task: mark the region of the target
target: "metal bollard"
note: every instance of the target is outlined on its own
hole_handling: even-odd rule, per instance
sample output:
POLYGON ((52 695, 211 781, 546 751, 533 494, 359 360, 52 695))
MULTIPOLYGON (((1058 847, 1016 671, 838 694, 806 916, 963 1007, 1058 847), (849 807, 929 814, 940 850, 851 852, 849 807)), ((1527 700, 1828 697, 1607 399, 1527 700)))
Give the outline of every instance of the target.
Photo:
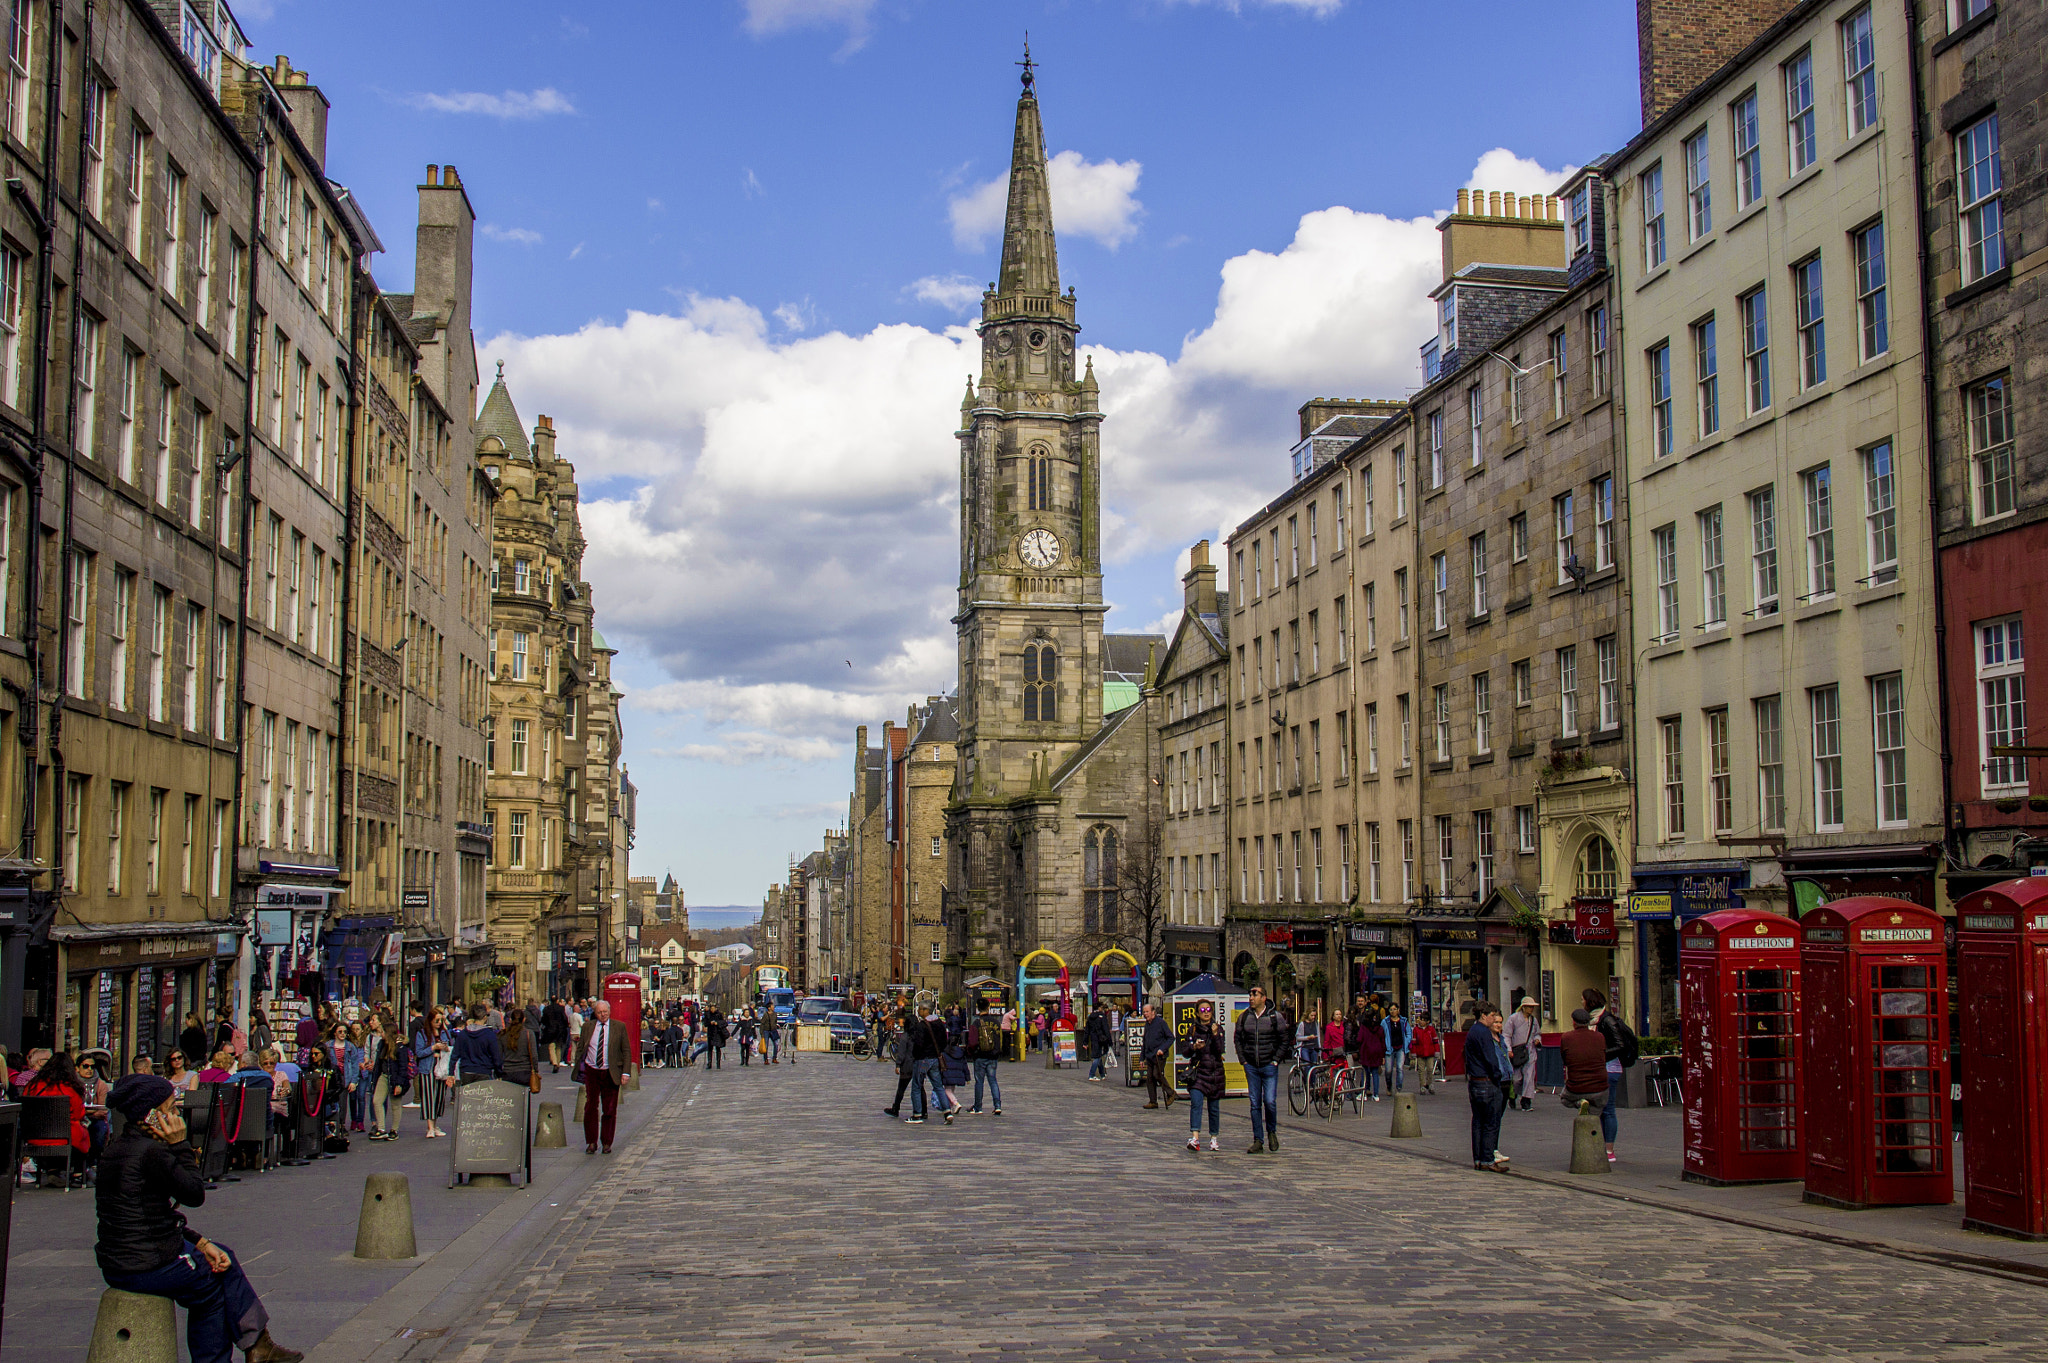
POLYGON ((562 1105, 557 1102, 544 1102, 539 1105, 535 1136, 533 1143, 535 1149, 566 1148, 567 1144, 562 1105))
POLYGON ((1419 1138, 1423 1135, 1415 1095, 1405 1092, 1395 1093, 1390 1134, 1391 1138, 1419 1138))
POLYGON ((1599 1116, 1589 1101, 1582 1101, 1573 1122, 1570 1172, 1574 1174, 1606 1174, 1611 1170, 1606 1157, 1599 1116))
POLYGON ((381 1172, 366 1176, 354 1256, 360 1259, 409 1259, 417 1255, 408 1177, 401 1173, 381 1172))
POLYGON ((175 1363, 179 1356, 176 1312, 170 1297, 136 1294, 108 1288, 101 1295, 86 1363, 175 1363))

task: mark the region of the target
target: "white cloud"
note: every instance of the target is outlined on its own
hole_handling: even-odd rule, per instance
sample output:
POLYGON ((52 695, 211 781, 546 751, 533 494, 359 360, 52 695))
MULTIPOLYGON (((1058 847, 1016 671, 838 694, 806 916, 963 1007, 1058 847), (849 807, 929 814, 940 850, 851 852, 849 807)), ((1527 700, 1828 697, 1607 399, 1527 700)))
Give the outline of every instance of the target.
POLYGON ((1507 148, 1495 147, 1481 156, 1464 188, 1527 195, 1548 195, 1554 193, 1561 183, 1577 172, 1578 166, 1567 166, 1561 170, 1546 169, 1536 160, 1519 156, 1507 148))
POLYGON ((1193 5, 1211 5, 1237 14, 1248 6, 1255 8, 1277 8, 1303 11, 1320 17, 1333 14, 1343 7, 1344 0, 1169 0, 1169 2, 1193 5))
POLYGON ((743 196, 750 200, 766 193, 765 188, 751 168, 747 168, 744 173, 742 184, 743 196))
POLYGON ((925 276, 913 282, 905 291, 921 302, 932 303, 957 313, 967 311, 980 301, 984 286, 968 276, 956 273, 948 276, 925 276))
MULTIPOLYGON (((1113 249, 1136 233, 1143 208, 1135 193, 1143 166, 1138 160, 1089 162, 1077 151, 1067 150, 1050 157, 1047 170, 1056 230, 1064 236, 1087 236, 1113 249)), ((951 199, 949 213, 955 243, 963 249, 979 250, 987 239, 1002 232, 1007 205, 1008 172, 951 199)))
POLYGON ((846 29, 846 43, 840 55, 849 53, 864 44, 870 31, 871 15, 880 0, 744 0, 746 30, 758 39, 798 29, 818 27, 846 29))
POLYGON ((526 92, 507 90, 498 94, 483 92, 418 93, 405 96, 402 101, 414 107, 431 112, 458 114, 478 114, 507 120, 523 120, 558 114, 573 114, 575 110, 571 101, 557 90, 550 87, 526 92))
POLYGON ((495 224, 484 224, 479 228, 483 235, 490 239, 522 245, 537 245, 543 241, 542 235, 536 231, 519 227, 506 228, 495 224))
POLYGON ((793 303, 785 302, 774 309, 773 315, 786 331, 799 334, 810 330, 818 324, 817 310, 808 296, 799 302, 793 303))
MULTIPOLYGON (((901 717, 906 705, 954 685, 959 407, 963 376, 979 370, 978 340, 969 326, 880 325, 860 334, 797 328, 738 299, 688 296, 675 314, 635 313, 564 335, 490 337, 483 352, 503 359, 522 413, 550 415, 584 486, 610 489, 583 506, 587 576, 595 585, 600 626, 638 674, 668 679, 632 689, 631 705, 670 731, 643 742, 680 761, 799 763, 842 759, 854 725, 901 717)), ((1284 486, 1296 406, 1310 394, 1400 398, 1420 381, 1417 348, 1433 328, 1427 292, 1437 282, 1441 251, 1433 217, 1397 219, 1344 206, 1303 214, 1289 242, 1222 262, 1213 317, 1172 355, 1088 347, 1104 397, 1104 530, 1112 567, 1227 530, 1284 486)), ((965 276, 929 276, 905 290, 919 302, 964 303, 979 291, 965 276)), ((1148 602, 1178 596, 1168 580, 1110 593, 1148 602)))

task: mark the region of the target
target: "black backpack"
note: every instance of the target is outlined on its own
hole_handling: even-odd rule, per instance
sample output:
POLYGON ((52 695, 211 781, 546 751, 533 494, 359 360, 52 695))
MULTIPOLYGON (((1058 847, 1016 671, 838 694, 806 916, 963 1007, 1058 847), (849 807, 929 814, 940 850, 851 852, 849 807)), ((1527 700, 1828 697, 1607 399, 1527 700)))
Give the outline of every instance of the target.
POLYGON ((1619 1050, 1618 1058, 1624 1069, 1637 1064, 1640 1057, 1640 1045, 1638 1036, 1620 1016, 1610 1013, 1608 1016, 1615 1030, 1615 1037, 1619 1050))
POLYGON ((976 1058, 991 1060, 1001 1058, 1003 1054, 1001 1019, 993 1014, 985 1014, 976 1020, 976 1041, 975 1052, 976 1058))

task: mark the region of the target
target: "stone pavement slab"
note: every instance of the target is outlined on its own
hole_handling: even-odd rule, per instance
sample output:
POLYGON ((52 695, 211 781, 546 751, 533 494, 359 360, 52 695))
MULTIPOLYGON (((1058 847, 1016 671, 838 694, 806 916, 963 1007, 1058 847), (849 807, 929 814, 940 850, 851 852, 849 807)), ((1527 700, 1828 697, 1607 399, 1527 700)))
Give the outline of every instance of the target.
MULTIPOLYGON (((543 1204, 563 1177, 584 1164, 579 1130, 572 1130, 570 1150, 535 1150, 535 1189, 448 1188, 448 1140, 427 1141, 416 1109, 405 1109, 398 1142, 371 1142, 354 1132, 349 1152, 307 1166, 246 1175, 210 1193, 203 1207, 187 1210, 188 1222, 237 1252, 270 1313, 279 1340, 308 1350, 418 1274, 432 1278, 435 1262, 494 1212, 543 1204), (419 1258, 403 1261, 360 1261, 352 1257, 364 1179, 370 1172, 401 1172, 410 1180, 419 1258)), ((16 1189, 7 1281, 9 1308, 0 1341, 0 1363, 36 1363, 84 1357, 103 1283, 96 1264, 94 1193, 16 1189)), ((641 1092, 624 1095, 619 1115, 622 1142, 644 1124, 687 1071, 648 1071, 641 1092)), ((544 1075, 540 1101, 561 1101, 571 1114, 576 1095, 564 1072, 544 1075)))
POLYGON ((1187 1153, 1185 1108, 1144 1113, 1131 1092, 1030 1065, 1003 1066, 1006 1114, 912 1127, 876 1115, 894 1088, 888 1068, 842 1056, 805 1065, 702 1075, 523 1253, 458 1313, 421 1312, 378 1358, 523 1363, 569 1359, 1233 1359, 1265 1355, 1436 1359, 2020 1359, 2040 1356, 2041 1287, 1605 1197, 1284 1128, 1281 1154, 1246 1156, 1241 1102, 1225 1125, 1225 1153, 1187 1153))

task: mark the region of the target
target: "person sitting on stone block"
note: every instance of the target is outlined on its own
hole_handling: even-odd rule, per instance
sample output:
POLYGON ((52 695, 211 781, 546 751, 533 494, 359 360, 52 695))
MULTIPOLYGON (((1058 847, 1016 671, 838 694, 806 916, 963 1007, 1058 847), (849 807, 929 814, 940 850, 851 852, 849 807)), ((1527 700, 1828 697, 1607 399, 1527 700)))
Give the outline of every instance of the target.
POLYGON ((98 1235, 95 1253, 106 1284, 124 1292, 165 1297, 187 1308, 187 1342, 192 1363, 232 1363, 232 1347, 240 1346, 250 1363, 295 1363, 304 1355, 274 1343, 267 1329, 268 1315, 233 1252, 191 1230, 177 1206, 202 1206, 206 1190, 197 1152, 188 1140, 177 1089, 161 1076, 133 1074, 120 1079, 109 1096, 109 1105, 127 1119, 123 1132, 109 1142, 102 1154, 96 1192, 98 1235))

